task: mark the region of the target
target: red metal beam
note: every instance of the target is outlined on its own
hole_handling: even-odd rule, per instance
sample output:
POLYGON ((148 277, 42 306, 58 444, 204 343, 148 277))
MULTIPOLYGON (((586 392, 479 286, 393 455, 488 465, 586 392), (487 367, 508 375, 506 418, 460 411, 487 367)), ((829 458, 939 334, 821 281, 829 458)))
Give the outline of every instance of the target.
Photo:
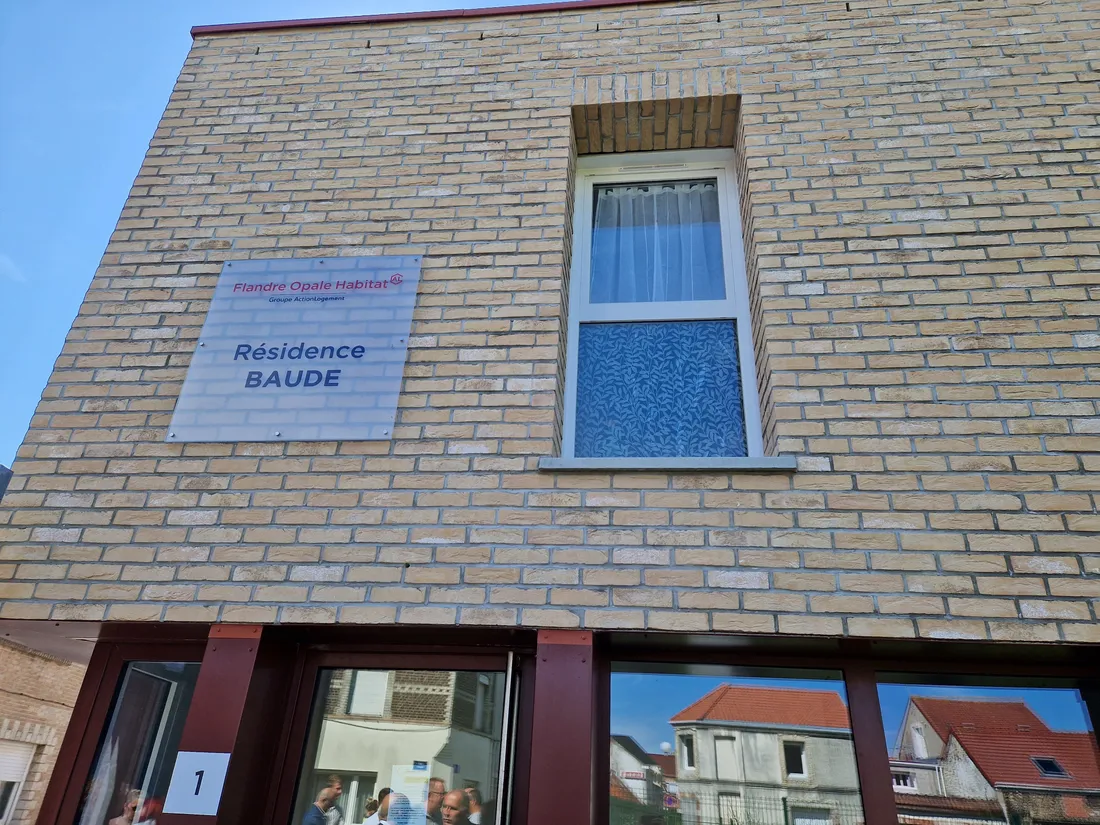
POLYGON ((596 679, 591 632, 572 630, 539 630, 537 645, 528 797, 526 825, 560 825, 562 817, 562 800, 568 800, 569 818, 583 824, 593 822, 594 738, 607 732, 595 730, 595 699, 596 679))
POLYGON ((859 781, 866 825, 897 825, 898 819, 889 763, 889 756, 882 721, 875 670, 871 663, 848 663, 843 667, 859 781))
MULTIPOLYGON (((260 645, 261 625, 212 625, 178 748, 180 752, 232 753, 237 740, 260 645)), ((164 813, 158 820, 159 825, 187 825, 191 823, 216 823, 217 817, 197 816, 164 813)), ((232 793, 240 791, 226 785, 225 791, 232 793)))

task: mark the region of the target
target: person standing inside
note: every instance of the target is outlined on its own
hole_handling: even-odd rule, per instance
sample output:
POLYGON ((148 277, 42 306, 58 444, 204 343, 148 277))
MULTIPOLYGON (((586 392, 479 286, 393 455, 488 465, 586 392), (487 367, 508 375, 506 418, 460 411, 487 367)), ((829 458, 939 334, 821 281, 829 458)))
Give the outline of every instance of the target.
POLYGON ((302 825, 326 825, 328 812, 334 805, 338 795, 331 787, 327 787, 321 790, 316 801, 305 814, 302 821, 302 825))

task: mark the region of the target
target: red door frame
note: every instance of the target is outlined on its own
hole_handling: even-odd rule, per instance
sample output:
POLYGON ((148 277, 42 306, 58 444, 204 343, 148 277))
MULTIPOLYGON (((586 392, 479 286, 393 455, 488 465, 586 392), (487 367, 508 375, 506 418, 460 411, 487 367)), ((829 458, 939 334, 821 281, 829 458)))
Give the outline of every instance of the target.
POLYGON ((143 661, 182 662, 201 662, 205 645, 195 634, 206 631, 189 625, 166 629, 162 624, 153 628, 137 629, 132 634, 119 627, 105 627, 93 651, 38 814, 37 825, 72 825, 76 820, 85 784, 90 776, 127 663, 143 661))

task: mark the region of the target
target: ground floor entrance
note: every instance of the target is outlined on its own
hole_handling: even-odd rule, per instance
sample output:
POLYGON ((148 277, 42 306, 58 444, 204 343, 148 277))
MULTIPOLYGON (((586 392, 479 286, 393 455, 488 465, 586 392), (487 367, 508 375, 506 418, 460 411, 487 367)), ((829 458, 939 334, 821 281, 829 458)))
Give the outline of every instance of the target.
MULTIPOLYGON (((554 825, 840 825, 1100 822, 1100 759, 1092 721, 1100 710, 1096 658, 1088 647, 661 634, 570 630, 107 623, 90 628, 57 628, 94 639, 87 671, 37 822, 41 825, 554 825)), ((0 779, 26 769, 19 752, 0 750, 0 779)))

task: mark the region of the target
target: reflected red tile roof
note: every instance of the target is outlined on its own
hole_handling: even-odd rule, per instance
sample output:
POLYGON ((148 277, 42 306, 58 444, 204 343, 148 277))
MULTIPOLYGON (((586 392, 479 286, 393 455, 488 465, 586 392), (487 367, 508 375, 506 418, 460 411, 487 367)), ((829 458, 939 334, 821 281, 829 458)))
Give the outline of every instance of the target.
POLYGON ((805 727, 830 728, 848 730, 850 726, 847 708, 837 691, 829 691, 780 688, 761 688, 726 684, 720 686, 671 718, 673 722, 706 721, 732 721, 805 727))
POLYGON ((947 699, 914 696, 911 700, 932 727, 941 741, 945 742, 952 729, 972 728, 977 730, 996 729, 1015 729, 1021 725, 1034 729, 1050 730, 1023 700, 969 700, 947 699))
POLYGON ((675 756, 672 754, 663 754, 652 753, 647 754, 660 769, 665 780, 675 780, 677 777, 675 756))
POLYGON ((1043 731, 1020 732, 1014 729, 996 732, 952 731, 953 735, 992 786, 1027 786, 1066 790, 1100 789, 1100 770, 1096 745, 1090 733, 1054 732, 1044 727, 1043 731), (1068 774, 1068 778, 1043 776, 1032 761, 1032 757, 1054 758, 1068 774))
POLYGON ((991 785, 1026 786, 1056 789, 1100 789, 1100 756, 1093 736, 1089 733, 1052 731, 1023 700, 965 700, 913 697, 912 701, 941 739, 955 738, 991 785), (1068 774, 1069 778, 1042 776, 1032 757, 1054 758, 1068 774))
POLYGON ((618 776, 612 773, 610 777, 610 794, 611 798, 617 799, 641 805, 641 803, 618 776))

